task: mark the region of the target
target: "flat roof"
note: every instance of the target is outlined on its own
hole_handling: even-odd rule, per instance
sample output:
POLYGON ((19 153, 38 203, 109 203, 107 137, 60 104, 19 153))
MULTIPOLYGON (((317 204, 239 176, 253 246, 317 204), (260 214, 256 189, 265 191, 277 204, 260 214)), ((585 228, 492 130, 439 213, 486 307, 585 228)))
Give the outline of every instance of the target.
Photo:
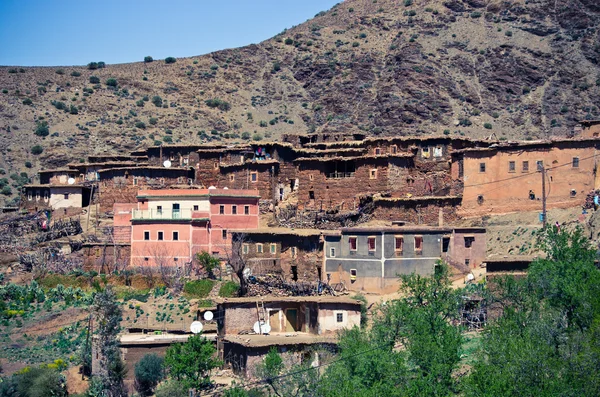
POLYGON ((305 333, 274 333, 276 334, 260 335, 227 335, 223 337, 223 341, 225 342, 237 344, 247 347, 260 347, 308 344, 322 344, 320 343, 336 344, 338 340, 337 335, 329 335, 325 336, 305 333))
POLYGON ((354 232, 361 233, 363 232, 368 233, 380 233, 384 232, 389 233, 425 232, 452 232, 453 228, 449 227, 432 226, 416 225, 408 225, 406 226, 378 227, 355 227, 341 228, 342 233, 350 233, 354 232))
POLYGON ((523 262, 531 262, 535 260, 540 258, 540 256, 515 255, 507 255, 503 256, 494 256, 485 258, 484 263, 489 263, 491 262, 496 263, 500 263, 523 262))
POLYGON ((258 190, 230 189, 153 189, 151 190, 140 190, 138 193, 137 198, 150 198, 173 197, 241 197, 256 198, 261 196, 258 190))
MULTIPOLYGON (((181 342, 185 342, 194 334, 151 334, 134 333, 132 334, 122 334, 118 336, 119 343, 122 345, 138 345, 167 344, 181 342)), ((203 333, 203 336, 209 340, 214 341, 216 340, 216 333, 203 333)))
POLYGON ((300 296, 292 297, 288 296, 284 297, 272 296, 248 297, 230 298, 219 298, 215 300, 218 304, 234 305, 240 303, 252 303, 262 301, 267 303, 288 302, 311 303, 329 303, 352 304, 360 305, 360 301, 343 296, 338 296, 325 295, 321 296, 300 296))
POLYGON ((39 174, 46 173, 66 172, 77 172, 78 170, 70 168, 59 168, 55 169, 51 169, 43 170, 38 171, 39 174))
POLYGON ((182 168, 174 167, 170 168, 155 166, 132 166, 130 167, 123 167, 113 168, 98 170, 99 173, 102 173, 116 171, 141 170, 158 170, 167 171, 188 172, 190 168, 182 168))
POLYGON ((336 235, 340 232, 330 230, 312 229, 301 229, 277 227, 265 227, 267 228, 249 229, 250 230, 242 229, 236 229, 230 230, 231 233, 262 234, 283 235, 304 236, 336 235))

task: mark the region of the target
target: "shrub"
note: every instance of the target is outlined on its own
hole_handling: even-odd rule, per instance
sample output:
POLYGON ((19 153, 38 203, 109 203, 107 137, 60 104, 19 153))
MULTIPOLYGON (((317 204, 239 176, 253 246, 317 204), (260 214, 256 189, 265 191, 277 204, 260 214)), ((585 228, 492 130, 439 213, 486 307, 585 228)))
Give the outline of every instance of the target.
POLYGON ((471 18, 475 18, 474 19, 482 17, 481 16, 481 12, 479 12, 475 11, 470 14, 471 18))
POLYGON ((154 125, 156 125, 158 120, 157 118, 153 118, 153 117, 149 119, 149 124, 154 125))
POLYGON ((145 123, 141 121, 139 121, 135 123, 135 127, 141 129, 145 129, 146 127, 145 123))
POLYGON ((255 141, 259 141, 263 139, 262 135, 258 133, 254 133, 256 134, 253 134, 252 139, 255 141))
POLYGON ((267 127, 268 123, 266 121, 262 120, 259 122, 259 126, 262 127, 267 127))
POLYGON ((32 105, 33 103, 31 99, 30 98, 26 98, 21 102, 25 105, 32 105))
POLYGON ((4 185, 0 191, 0 194, 7 196, 12 194, 12 190, 11 190, 10 186, 6 185, 5 186, 4 185))
POLYGON ((136 105, 139 107, 144 107, 144 101, 140 99, 141 100, 136 101, 136 105))
POLYGON ((8 94, 8 90, 7 89, 3 89, 2 92, 4 94, 8 94))
POLYGON ((161 97, 159 96, 154 96, 152 99, 152 103, 157 107, 161 107, 163 103, 163 101, 161 97))
POLYGON ((214 281, 206 279, 191 281, 185 283, 183 291, 191 297, 196 298, 202 299, 207 297, 211 291, 214 285, 214 281))
POLYGON ((507 37, 511 37, 513 35, 512 31, 506 31, 505 34, 507 37))
POLYGON ((64 75, 64 69, 59 69, 55 70, 55 73, 59 75, 64 75))
POLYGON ((178 381, 174 380, 169 380, 169 381, 160 385, 156 392, 155 397, 179 397, 187 395, 188 390, 184 384, 178 381))
POLYGON ((25 164, 26 168, 32 168, 32 163, 28 161, 26 161, 25 164))
POLYGON ((172 137, 170 136, 167 136, 163 137, 163 142, 168 143, 172 143, 173 141, 172 137))
POLYGON ((220 289, 219 290, 219 296, 222 297, 233 297, 238 295, 240 286, 236 283, 232 281, 228 281, 224 283, 223 283, 220 289))
POLYGON ((206 105, 212 108, 218 108, 223 111, 227 111, 231 109, 231 105, 227 102, 216 98, 214 99, 210 99, 205 101, 206 105))
POLYGON ((105 62, 100 61, 100 62, 97 63, 99 69, 105 68, 106 65, 105 62))
POLYGON ((145 57, 144 58, 144 62, 147 63, 153 62, 153 58, 151 56, 147 56, 145 57))
POLYGON ((164 377, 164 359, 154 354, 145 354, 135 366, 135 387, 141 396, 148 396, 152 395, 156 386, 164 377))
POLYGON ((248 132, 244 132, 241 134, 241 138, 245 140, 247 140, 251 138, 251 134, 248 132))
POLYGON ((100 83, 100 79, 96 76, 90 76, 89 78, 89 82, 92 84, 98 84, 100 83))
POLYGON ((87 66, 89 70, 93 70, 98 69, 98 63, 96 62, 89 62, 87 66))
POLYGON ((484 128, 487 129, 492 129, 492 124, 490 123, 484 123, 484 128))
POLYGON ((66 108, 66 104, 64 102, 58 101, 51 101, 51 103, 56 109, 61 110, 65 110, 66 108))
POLYGON ((80 77, 81 75, 81 73, 77 71, 72 71, 71 74, 71 76, 76 77, 80 77))
POLYGON ((117 87, 118 83, 116 79, 112 78, 110 78, 106 80, 106 85, 112 87, 117 87))
POLYGON ((79 114, 78 113, 78 108, 76 106, 72 105, 70 107, 69 113, 73 115, 79 114))
POLYGON ((292 45, 294 43, 293 39, 289 38, 286 38, 284 42, 287 45, 292 45))
POLYGON ((38 136, 44 137, 49 135, 49 127, 47 122, 45 121, 38 121, 36 127, 34 134, 38 136))
POLYGON ((34 155, 38 155, 42 153, 43 151, 43 147, 40 145, 36 145, 31 148, 31 153, 34 155))
POLYGON ((413 1, 411 0, 405 0, 404 2, 404 6, 406 6, 407 7, 412 5, 413 1))
POLYGON ((359 45, 359 42, 353 42, 352 45, 352 47, 359 47, 360 43, 359 45))
POLYGON ((165 63, 167 64, 171 64, 176 62, 176 58, 172 57, 169 57, 165 58, 165 63))

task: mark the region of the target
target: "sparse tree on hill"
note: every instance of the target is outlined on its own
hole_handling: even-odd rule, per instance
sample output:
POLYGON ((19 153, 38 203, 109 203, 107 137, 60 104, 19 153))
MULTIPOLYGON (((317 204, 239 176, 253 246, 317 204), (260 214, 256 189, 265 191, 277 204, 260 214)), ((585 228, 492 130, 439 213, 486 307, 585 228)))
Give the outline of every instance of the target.
POLYGON ((232 235, 231 245, 232 246, 224 250, 227 258, 227 262, 238 278, 240 283, 239 295, 242 296, 246 295, 248 291, 247 282, 243 271, 247 268, 248 255, 243 253, 247 239, 247 235, 244 233, 237 233, 232 235))

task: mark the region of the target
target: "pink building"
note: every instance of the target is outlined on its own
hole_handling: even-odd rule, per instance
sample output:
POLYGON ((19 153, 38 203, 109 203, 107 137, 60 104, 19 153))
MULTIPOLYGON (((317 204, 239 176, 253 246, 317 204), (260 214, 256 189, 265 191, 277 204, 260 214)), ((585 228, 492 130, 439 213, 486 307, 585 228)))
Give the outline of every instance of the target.
POLYGON ((191 261, 196 253, 206 251, 215 256, 225 256, 227 247, 231 244, 230 229, 257 229, 259 224, 259 192, 254 190, 202 189, 166 189, 162 190, 139 190, 137 207, 131 211, 131 265, 136 266, 180 266, 191 261))

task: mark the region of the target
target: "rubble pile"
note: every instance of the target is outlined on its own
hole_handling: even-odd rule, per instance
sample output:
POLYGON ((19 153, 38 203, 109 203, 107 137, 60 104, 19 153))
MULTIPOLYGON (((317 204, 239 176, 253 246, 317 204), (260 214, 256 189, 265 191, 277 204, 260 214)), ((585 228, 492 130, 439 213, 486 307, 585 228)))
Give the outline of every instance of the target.
POLYGON ((583 209, 593 209, 595 205, 594 200, 595 196, 599 196, 600 198, 600 190, 596 190, 594 191, 590 191, 587 195, 585 201, 583 205, 583 209))
POLYGON ((246 296, 297 296, 335 295, 335 293, 329 285, 318 282, 304 282, 286 281, 282 276, 276 275, 267 275, 263 276, 250 276, 248 279, 248 292, 246 296))
POLYGON ((348 210, 344 211, 340 210, 298 210, 296 206, 291 206, 287 208, 278 209, 275 214, 275 219, 278 227, 307 229, 315 228, 332 230, 342 227, 351 227, 369 221, 372 217, 372 213, 374 205, 371 202, 354 210, 348 210))

